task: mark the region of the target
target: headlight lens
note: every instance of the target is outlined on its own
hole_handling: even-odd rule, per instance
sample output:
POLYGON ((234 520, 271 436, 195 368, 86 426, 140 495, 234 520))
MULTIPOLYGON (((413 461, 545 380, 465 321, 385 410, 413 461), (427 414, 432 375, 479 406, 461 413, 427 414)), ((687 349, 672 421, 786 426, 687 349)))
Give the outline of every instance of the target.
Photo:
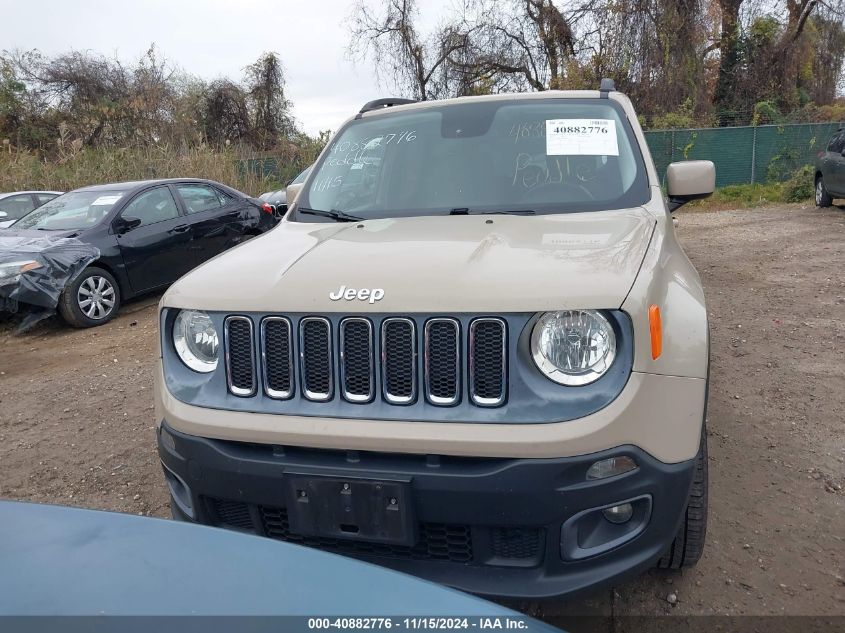
POLYGON ((181 310, 177 316, 173 328, 173 338, 174 346, 180 358, 189 368, 198 372, 206 373, 214 371, 217 367, 219 351, 219 340, 217 332, 211 319, 206 313, 193 310, 181 310))
POLYGON ((569 386, 579 386, 592 383, 604 375, 611 365, 616 355, 616 338, 612 327, 606 317, 594 310, 574 310, 544 313, 534 327, 531 340, 532 355, 537 366, 546 376, 557 383, 569 386))
POLYGON ((33 260, 22 260, 20 261, 8 262, 0 264, 0 285, 12 284, 18 282, 22 274, 29 271, 41 268, 41 264, 37 261, 33 260))

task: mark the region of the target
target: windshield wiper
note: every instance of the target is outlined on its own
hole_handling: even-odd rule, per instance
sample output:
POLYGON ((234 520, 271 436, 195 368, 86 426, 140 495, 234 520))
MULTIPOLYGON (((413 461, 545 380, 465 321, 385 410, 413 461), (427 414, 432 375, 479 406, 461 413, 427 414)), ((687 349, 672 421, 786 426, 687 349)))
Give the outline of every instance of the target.
POLYGON ((351 215, 339 210, 321 210, 301 207, 297 207, 297 212, 303 214, 330 218, 337 222, 347 222, 362 221, 366 219, 357 216, 351 215))
POLYGON ((455 208, 450 210, 449 215, 480 215, 499 214, 522 215, 535 215, 534 211, 529 209, 519 210, 502 210, 496 211, 492 210, 488 211, 482 210, 471 210, 468 208, 455 208))

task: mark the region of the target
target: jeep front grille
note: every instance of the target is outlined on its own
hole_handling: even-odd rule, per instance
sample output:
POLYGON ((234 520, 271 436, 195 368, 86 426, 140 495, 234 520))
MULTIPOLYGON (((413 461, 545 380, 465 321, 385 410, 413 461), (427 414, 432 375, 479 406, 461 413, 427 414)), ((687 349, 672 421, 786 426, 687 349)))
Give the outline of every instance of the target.
POLYGON ((315 401, 328 401, 332 399, 333 391, 333 373, 331 325, 327 319, 320 317, 308 317, 300 321, 300 348, 302 383, 303 393, 307 399, 315 401))
POLYGON ((417 364, 415 323, 411 320, 406 318, 389 318, 382 323, 382 379, 384 396, 386 400, 392 404, 411 404, 416 398, 416 370, 417 364))
POLYGON ((345 318, 340 325, 340 371, 343 397, 348 401, 357 403, 368 402, 373 399, 375 382, 373 370, 373 364, 374 342, 371 322, 364 318, 345 318))
POLYGON ((470 325, 470 354, 469 359, 470 397, 477 406, 499 406, 503 402, 505 394, 507 349, 504 322, 496 318, 475 319, 470 325))
POLYGON ((256 392, 256 375, 252 327, 252 322, 249 318, 241 316, 230 316, 225 320, 224 332, 226 355, 226 367, 229 390, 234 394, 240 396, 253 396, 256 392))
POLYGON ((462 320, 450 317, 416 318, 393 316, 381 319, 359 316, 331 319, 319 316, 297 318, 272 315, 260 319, 258 342, 260 362, 256 362, 252 320, 239 316, 226 318, 225 350, 229 391, 238 396, 255 396, 258 384, 262 385, 264 395, 274 400, 288 400, 295 397, 297 381, 301 388, 301 397, 312 402, 329 402, 339 398, 353 404, 367 404, 379 400, 390 405, 407 406, 420 402, 439 407, 457 406, 462 400, 479 407, 497 407, 507 402, 507 381, 508 332, 505 320, 498 318, 484 317, 462 320))
POLYGON ((286 399, 292 397, 294 390, 293 347, 290 320, 280 317, 266 317, 261 323, 261 352, 264 369, 263 373, 265 393, 271 398, 286 399))
POLYGON ((458 321, 448 318, 436 318, 426 321, 424 333, 424 372, 426 397, 431 404, 446 406, 456 404, 460 398, 461 371, 460 360, 460 329, 458 321))

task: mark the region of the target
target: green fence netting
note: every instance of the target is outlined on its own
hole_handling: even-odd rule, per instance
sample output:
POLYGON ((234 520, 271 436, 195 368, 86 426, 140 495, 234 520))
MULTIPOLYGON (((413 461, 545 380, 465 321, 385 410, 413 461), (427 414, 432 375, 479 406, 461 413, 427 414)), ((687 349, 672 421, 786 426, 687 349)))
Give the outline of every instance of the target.
POLYGON ((825 147, 830 137, 843 123, 800 123, 794 124, 650 131, 644 133, 659 175, 663 179, 668 164, 675 161, 693 159, 712 160, 716 166, 717 186, 786 180, 797 169, 806 164, 812 164, 817 153, 825 147))

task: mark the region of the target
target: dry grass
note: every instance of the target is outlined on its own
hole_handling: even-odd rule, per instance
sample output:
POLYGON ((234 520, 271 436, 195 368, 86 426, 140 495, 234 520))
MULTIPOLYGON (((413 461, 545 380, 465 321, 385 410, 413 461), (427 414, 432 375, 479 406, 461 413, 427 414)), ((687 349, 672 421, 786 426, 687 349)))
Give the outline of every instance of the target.
POLYGON ((33 190, 52 190, 67 191, 89 185, 135 180, 177 177, 194 177, 215 180, 254 196, 282 186, 314 157, 292 160, 280 155, 269 155, 257 160, 242 158, 234 150, 220 150, 204 147, 181 150, 170 148, 129 148, 102 150, 71 147, 48 159, 32 152, 19 150, 6 146, 0 152, 0 191, 33 190), (279 166, 265 174, 264 162, 279 166))

